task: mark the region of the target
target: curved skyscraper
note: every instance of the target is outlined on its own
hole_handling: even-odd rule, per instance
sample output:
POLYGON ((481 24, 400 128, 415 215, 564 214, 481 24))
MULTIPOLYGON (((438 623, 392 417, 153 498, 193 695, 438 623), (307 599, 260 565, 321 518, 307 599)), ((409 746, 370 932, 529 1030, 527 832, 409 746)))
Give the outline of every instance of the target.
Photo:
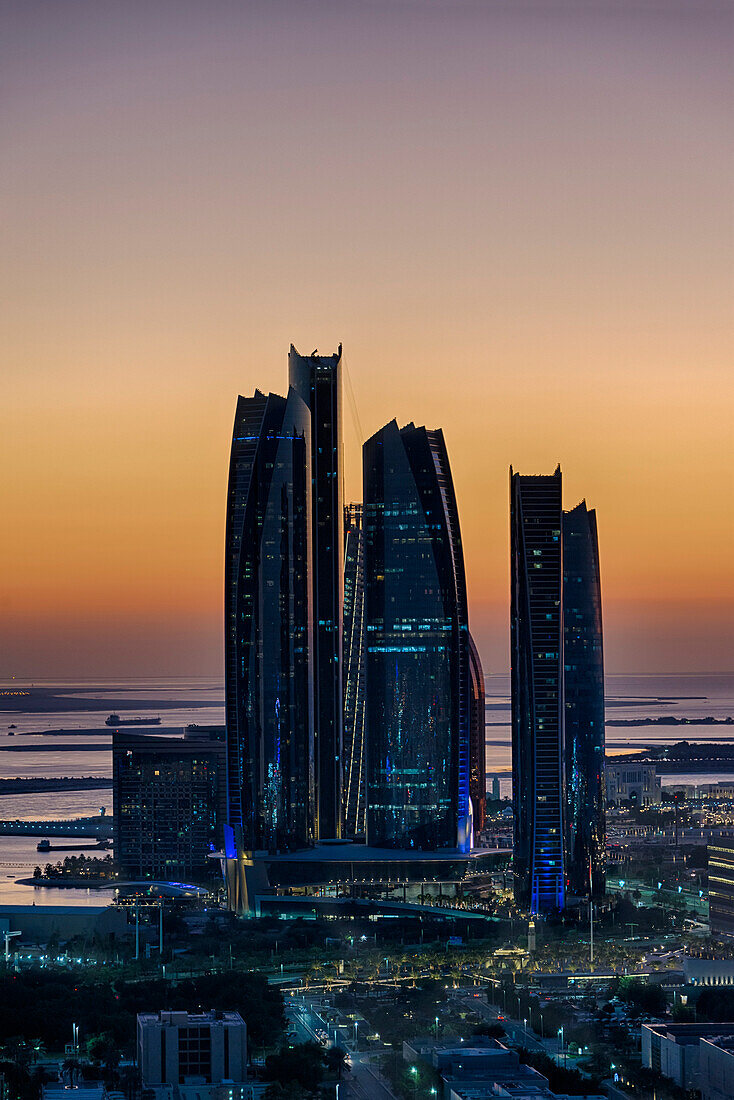
POLYGON ((343 547, 342 366, 341 344, 336 355, 322 356, 315 353, 302 357, 291 344, 289 355, 289 383, 311 411, 311 442, 309 464, 312 494, 312 540, 314 623, 313 648, 315 757, 316 761, 317 835, 321 839, 342 837, 343 733, 342 626, 344 556, 343 547))
POLYGON ((366 442, 363 449, 365 593, 367 756, 367 837, 369 844, 409 848, 471 847, 471 805, 469 795, 469 639, 464 561, 455 495, 442 432, 409 425, 400 430, 394 419, 366 442))
POLYGON ((311 646, 310 508, 311 490, 309 478, 310 414, 302 399, 291 388, 287 400, 275 394, 238 397, 231 451, 227 503, 225 581, 225 661, 228 817, 239 850, 295 848, 313 843, 315 828, 311 646))
POLYGON ((470 752, 469 785, 473 814, 473 827, 476 834, 484 827, 486 808, 486 785, 485 690, 484 677, 480 657, 472 636, 469 634, 470 712, 470 731, 469 740, 470 752))
POLYGON ((565 902, 564 832, 563 650, 562 593, 563 584, 561 467, 552 476, 522 476, 510 470, 511 502, 511 659, 514 832, 513 861, 516 900, 524 908, 537 912, 563 909, 565 902))
POLYGON ((565 758, 567 822, 567 863, 570 892, 576 896, 588 897, 590 882, 593 899, 605 894, 605 799, 604 776, 605 746, 604 681, 600 573, 596 513, 582 502, 563 515, 564 615, 565 758))

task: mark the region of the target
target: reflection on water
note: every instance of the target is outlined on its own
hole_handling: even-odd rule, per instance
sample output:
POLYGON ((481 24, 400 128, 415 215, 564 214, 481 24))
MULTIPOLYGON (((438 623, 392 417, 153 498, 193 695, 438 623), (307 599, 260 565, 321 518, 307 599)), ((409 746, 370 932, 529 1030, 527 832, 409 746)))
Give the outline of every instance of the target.
MULTIPOLYGON (((161 724, 151 732, 179 730, 189 724, 224 724, 223 689, 220 681, 196 679, 132 680, 128 681, 35 681, 36 686, 56 690, 80 699, 100 699, 99 709, 37 714, 0 712, 0 778, 78 776, 112 777, 111 739, 103 724, 111 709, 105 700, 152 700, 189 704, 160 710, 161 724), (65 738, 28 735, 58 729, 102 731, 106 733, 68 735, 67 742, 81 747, 76 751, 64 751, 65 738), (47 751, 4 751, 22 743, 54 746, 47 751), (88 744, 105 745, 96 751, 85 748, 88 744), (8 737, 10 724, 17 726, 12 737, 8 737)), ((607 676, 606 684, 609 719, 654 718, 665 714, 696 719, 734 715, 734 674, 694 674, 686 676, 607 676)), ((31 876, 35 864, 49 862, 73 853, 36 853, 38 838, 0 837, 0 903, 100 905, 110 893, 82 890, 37 889, 14 885, 14 878, 31 876)), ((96 815, 103 804, 111 814, 111 788, 102 790, 0 795, 0 819, 46 819, 96 815)), ((728 742, 734 739, 734 726, 693 725, 678 726, 607 727, 607 751, 612 754, 683 740, 728 742)), ((486 677, 488 720, 486 758, 488 773, 509 773, 511 766, 511 741, 509 675, 486 677)), ((692 776, 663 777, 663 783, 694 781, 692 776)), ((720 776, 696 774, 695 782, 715 782, 720 776)), ((509 777, 501 779, 501 795, 510 796, 509 777)), ((29 686, 27 682, 14 681, 6 686, 21 690, 29 686)), ((141 713, 146 717, 159 715, 147 706, 141 713)))

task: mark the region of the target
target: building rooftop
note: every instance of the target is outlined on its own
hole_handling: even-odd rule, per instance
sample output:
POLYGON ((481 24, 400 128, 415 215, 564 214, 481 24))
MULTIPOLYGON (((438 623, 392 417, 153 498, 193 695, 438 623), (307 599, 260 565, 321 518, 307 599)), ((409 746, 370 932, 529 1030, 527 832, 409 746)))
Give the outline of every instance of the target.
POLYGON ((318 844, 314 847, 275 854, 256 852, 255 859, 265 860, 269 863, 286 862, 323 862, 327 861, 342 862, 392 862, 433 861, 443 862, 461 860, 475 861, 487 857, 495 857, 505 849, 493 848, 475 848, 468 852, 463 852, 458 849, 445 849, 427 850, 395 848, 381 848, 345 841, 336 841, 318 844))
POLYGON ((701 1036, 701 1041, 708 1043, 734 1055, 734 1026, 729 1032, 721 1033, 714 1035, 701 1036))
POLYGON ((701 1038, 721 1046, 724 1041, 734 1044, 734 1023, 723 1022, 706 1024, 692 1023, 676 1023, 644 1024, 643 1028, 666 1037, 680 1045, 697 1044, 701 1038))
POLYGON ((106 1094, 104 1085, 88 1083, 81 1086, 67 1086, 59 1084, 44 1085, 42 1091, 42 1100, 103 1100, 106 1094))
POLYGON ((162 1024, 168 1026, 178 1026, 199 1025, 221 1022, 245 1024, 239 1012, 231 1010, 210 1010, 206 1012, 198 1012, 190 1013, 182 1010, 172 1011, 161 1011, 155 1012, 139 1013, 137 1018, 139 1023, 148 1024, 162 1024))

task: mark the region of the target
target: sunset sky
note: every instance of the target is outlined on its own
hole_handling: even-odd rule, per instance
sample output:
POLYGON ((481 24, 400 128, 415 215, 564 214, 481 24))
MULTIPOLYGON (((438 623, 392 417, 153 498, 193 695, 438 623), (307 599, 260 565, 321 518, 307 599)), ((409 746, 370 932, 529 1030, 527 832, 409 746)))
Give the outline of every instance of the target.
POLYGON ((286 387, 288 345, 329 354, 342 340, 357 412, 345 417, 347 498, 360 499, 361 442, 391 418, 444 428, 457 491, 468 572, 471 622, 487 673, 508 670, 508 467, 535 474, 563 467, 567 508, 583 497, 598 511, 608 672, 681 672, 734 670, 734 226, 733 6, 706 2, 462 0, 139 0, 11 0, 0 8, 1 420, 0 677, 221 675, 224 511, 229 444, 237 394, 286 387))

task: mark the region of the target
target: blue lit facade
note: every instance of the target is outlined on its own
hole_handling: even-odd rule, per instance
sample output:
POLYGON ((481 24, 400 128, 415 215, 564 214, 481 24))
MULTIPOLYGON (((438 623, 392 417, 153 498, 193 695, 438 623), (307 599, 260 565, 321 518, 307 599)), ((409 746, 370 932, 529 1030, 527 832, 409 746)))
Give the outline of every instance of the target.
POLYGON ((596 513, 583 502, 563 515, 563 564, 564 672, 567 863, 570 892, 579 897, 589 897, 590 889, 593 900, 603 897, 605 892, 605 808, 604 765, 605 757, 603 644, 600 576, 596 513))
POLYGON ((310 416, 304 401, 291 389, 287 399, 273 394, 238 398, 231 451, 227 508, 225 578, 225 663, 228 820, 239 851, 288 849, 313 844, 315 829, 313 706, 311 664, 312 598, 309 563, 311 488, 309 476, 310 416))
POLYGON ((485 687, 484 676, 480 656, 471 633, 469 639, 469 677, 470 711, 469 740, 470 749, 469 760, 469 783, 474 833, 477 834, 484 827, 486 810, 486 732, 485 687))
POLYGON ((365 699, 366 655, 364 623, 364 544, 363 513, 362 504, 351 504, 344 509, 344 537, 345 555, 344 578, 343 645, 344 716, 344 833, 347 838, 365 835, 366 786, 365 761, 365 699))
POLYGON ((469 794, 469 641, 463 552, 454 490, 442 432, 408 426, 400 430, 393 420, 365 443, 363 451, 364 497, 364 548, 367 756, 367 836, 369 845, 427 849, 471 846, 471 804, 469 794))
POLYGON ((552 476, 522 476, 510 470, 511 504, 511 652, 514 843, 513 864, 516 902, 533 913, 564 909, 565 902, 564 830, 563 641, 562 484, 560 466, 552 476))
POLYGON ((313 634, 313 672, 316 803, 317 807, 316 827, 318 839, 342 837, 343 811, 343 723, 342 630, 344 550, 343 543, 342 368, 341 345, 336 354, 301 356, 291 344, 289 355, 289 383, 311 412, 311 440, 308 464, 312 491, 311 520, 314 629, 313 634))

